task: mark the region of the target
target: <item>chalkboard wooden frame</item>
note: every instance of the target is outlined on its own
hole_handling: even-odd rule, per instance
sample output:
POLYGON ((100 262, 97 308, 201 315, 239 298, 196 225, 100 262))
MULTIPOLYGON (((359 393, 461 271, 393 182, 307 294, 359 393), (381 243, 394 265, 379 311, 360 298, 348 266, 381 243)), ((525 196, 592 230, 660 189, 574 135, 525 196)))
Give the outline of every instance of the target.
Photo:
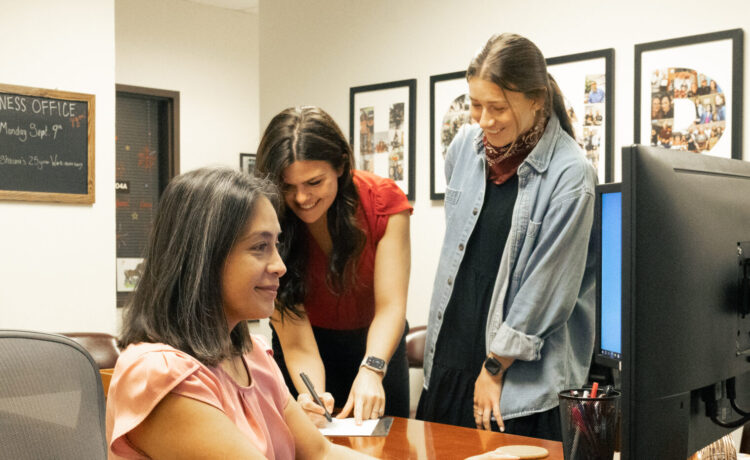
POLYGON ((47 191, 23 191, 15 189, 12 190, 0 183, 0 200, 7 200, 91 204, 95 203, 95 95, 15 85, 0 84, 0 93, 9 94, 13 96, 36 98, 45 98, 64 101, 80 101, 86 103, 85 121, 86 125, 86 152, 76 152, 87 158, 87 172, 79 185, 86 193, 66 193, 52 187, 47 191))

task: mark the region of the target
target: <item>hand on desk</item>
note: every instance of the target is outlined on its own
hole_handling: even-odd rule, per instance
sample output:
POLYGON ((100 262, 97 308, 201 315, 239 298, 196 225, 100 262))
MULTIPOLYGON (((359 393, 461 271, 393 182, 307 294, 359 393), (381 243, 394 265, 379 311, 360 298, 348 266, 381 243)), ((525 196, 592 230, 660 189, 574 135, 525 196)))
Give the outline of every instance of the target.
MULTIPOLYGON (((328 422, 325 417, 323 408, 315 402, 311 395, 307 393, 300 393, 297 400, 300 406, 311 421, 319 428, 327 426, 328 422)), ((318 395, 330 414, 333 410, 334 406, 334 399, 331 393, 325 392, 318 395)))
POLYGON ((493 376, 483 367, 475 383, 474 396, 474 406, 473 404, 475 422, 478 429, 491 430, 491 417, 494 415, 501 432, 505 430, 500 410, 500 400, 502 389, 502 374, 493 376))
POLYGON ((353 415, 357 424, 361 424, 362 420, 375 419, 384 416, 385 404, 385 394, 382 383, 383 375, 365 367, 361 367, 353 383, 346 403, 343 409, 337 416, 337 418, 348 418, 353 408, 353 415))

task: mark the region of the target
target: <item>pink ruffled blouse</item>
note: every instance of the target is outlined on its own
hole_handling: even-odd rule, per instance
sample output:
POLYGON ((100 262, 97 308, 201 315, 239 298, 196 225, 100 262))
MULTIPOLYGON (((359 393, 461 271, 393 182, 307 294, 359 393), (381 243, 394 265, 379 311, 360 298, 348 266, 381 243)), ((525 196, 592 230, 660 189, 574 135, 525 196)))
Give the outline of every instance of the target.
POLYGON ((269 459, 287 459, 295 457, 294 439, 285 422, 284 409, 290 395, 268 345, 257 337, 252 337, 253 350, 242 357, 253 382, 247 387, 240 386, 220 367, 207 367, 188 354, 164 344, 156 343, 141 343, 128 346, 118 359, 108 392, 106 417, 106 432, 110 459, 148 459, 146 455, 130 443, 126 435, 144 420, 161 400, 170 392, 206 403, 224 412, 258 449, 269 459))

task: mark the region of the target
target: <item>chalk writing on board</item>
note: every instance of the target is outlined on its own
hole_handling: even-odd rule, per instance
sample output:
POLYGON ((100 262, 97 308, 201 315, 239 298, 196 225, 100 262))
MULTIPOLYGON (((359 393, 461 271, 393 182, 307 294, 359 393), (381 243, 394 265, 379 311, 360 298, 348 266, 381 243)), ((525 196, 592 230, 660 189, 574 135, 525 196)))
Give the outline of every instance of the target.
POLYGON ((35 155, 30 155, 24 158, 14 158, 7 155, 0 155, 0 165, 28 166, 40 170, 44 169, 46 167, 71 167, 80 170, 84 167, 82 162, 64 161, 58 159, 57 155, 50 156, 48 159, 41 158, 35 155))
POLYGON ((93 189, 93 126, 94 96, 82 94, 6 85, 0 84, 0 198, 45 201, 64 201, 90 203, 94 202, 93 189))
POLYGON ((43 127, 39 126, 35 123, 29 123, 28 129, 19 126, 13 127, 8 127, 7 122, 0 122, 0 135, 14 136, 21 142, 25 142, 30 138, 36 138, 43 139, 51 137, 52 141, 57 139, 58 132, 63 130, 63 126, 60 124, 55 124, 51 126, 45 125, 43 127))

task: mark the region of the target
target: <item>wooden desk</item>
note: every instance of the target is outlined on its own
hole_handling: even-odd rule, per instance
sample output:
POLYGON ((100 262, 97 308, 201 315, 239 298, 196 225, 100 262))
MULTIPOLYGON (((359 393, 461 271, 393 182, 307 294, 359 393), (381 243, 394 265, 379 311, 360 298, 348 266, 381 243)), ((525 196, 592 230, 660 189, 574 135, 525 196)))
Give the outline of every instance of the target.
MULTIPOLYGON (((411 459, 447 460, 460 459, 490 451, 504 445, 516 445, 521 444, 545 447, 550 453, 547 460, 563 460, 562 443, 520 436, 484 431, 397 417, 395 417, 387 437, 330 437, 331 442, 346 446, 381 459, 392 459, 396 460, 411 459)), ((100 369, 105 398, 106 398, 113 369, 100 369)))
POLYGON ((334 437, 328 438, 333 442, 382 459, 418 459, 441 460, 461 459, 496 449, 499 446, 524 444, 545 447, 550 453, 548 460, 564 460, 561 443, 533 438, 465 428, 398 417, 394 418, 388 437, 334 437))
POLYGON ((106 400, 110 383, 113 373, 114 369, 100 369, 100 373, 104 394, 106 400))

